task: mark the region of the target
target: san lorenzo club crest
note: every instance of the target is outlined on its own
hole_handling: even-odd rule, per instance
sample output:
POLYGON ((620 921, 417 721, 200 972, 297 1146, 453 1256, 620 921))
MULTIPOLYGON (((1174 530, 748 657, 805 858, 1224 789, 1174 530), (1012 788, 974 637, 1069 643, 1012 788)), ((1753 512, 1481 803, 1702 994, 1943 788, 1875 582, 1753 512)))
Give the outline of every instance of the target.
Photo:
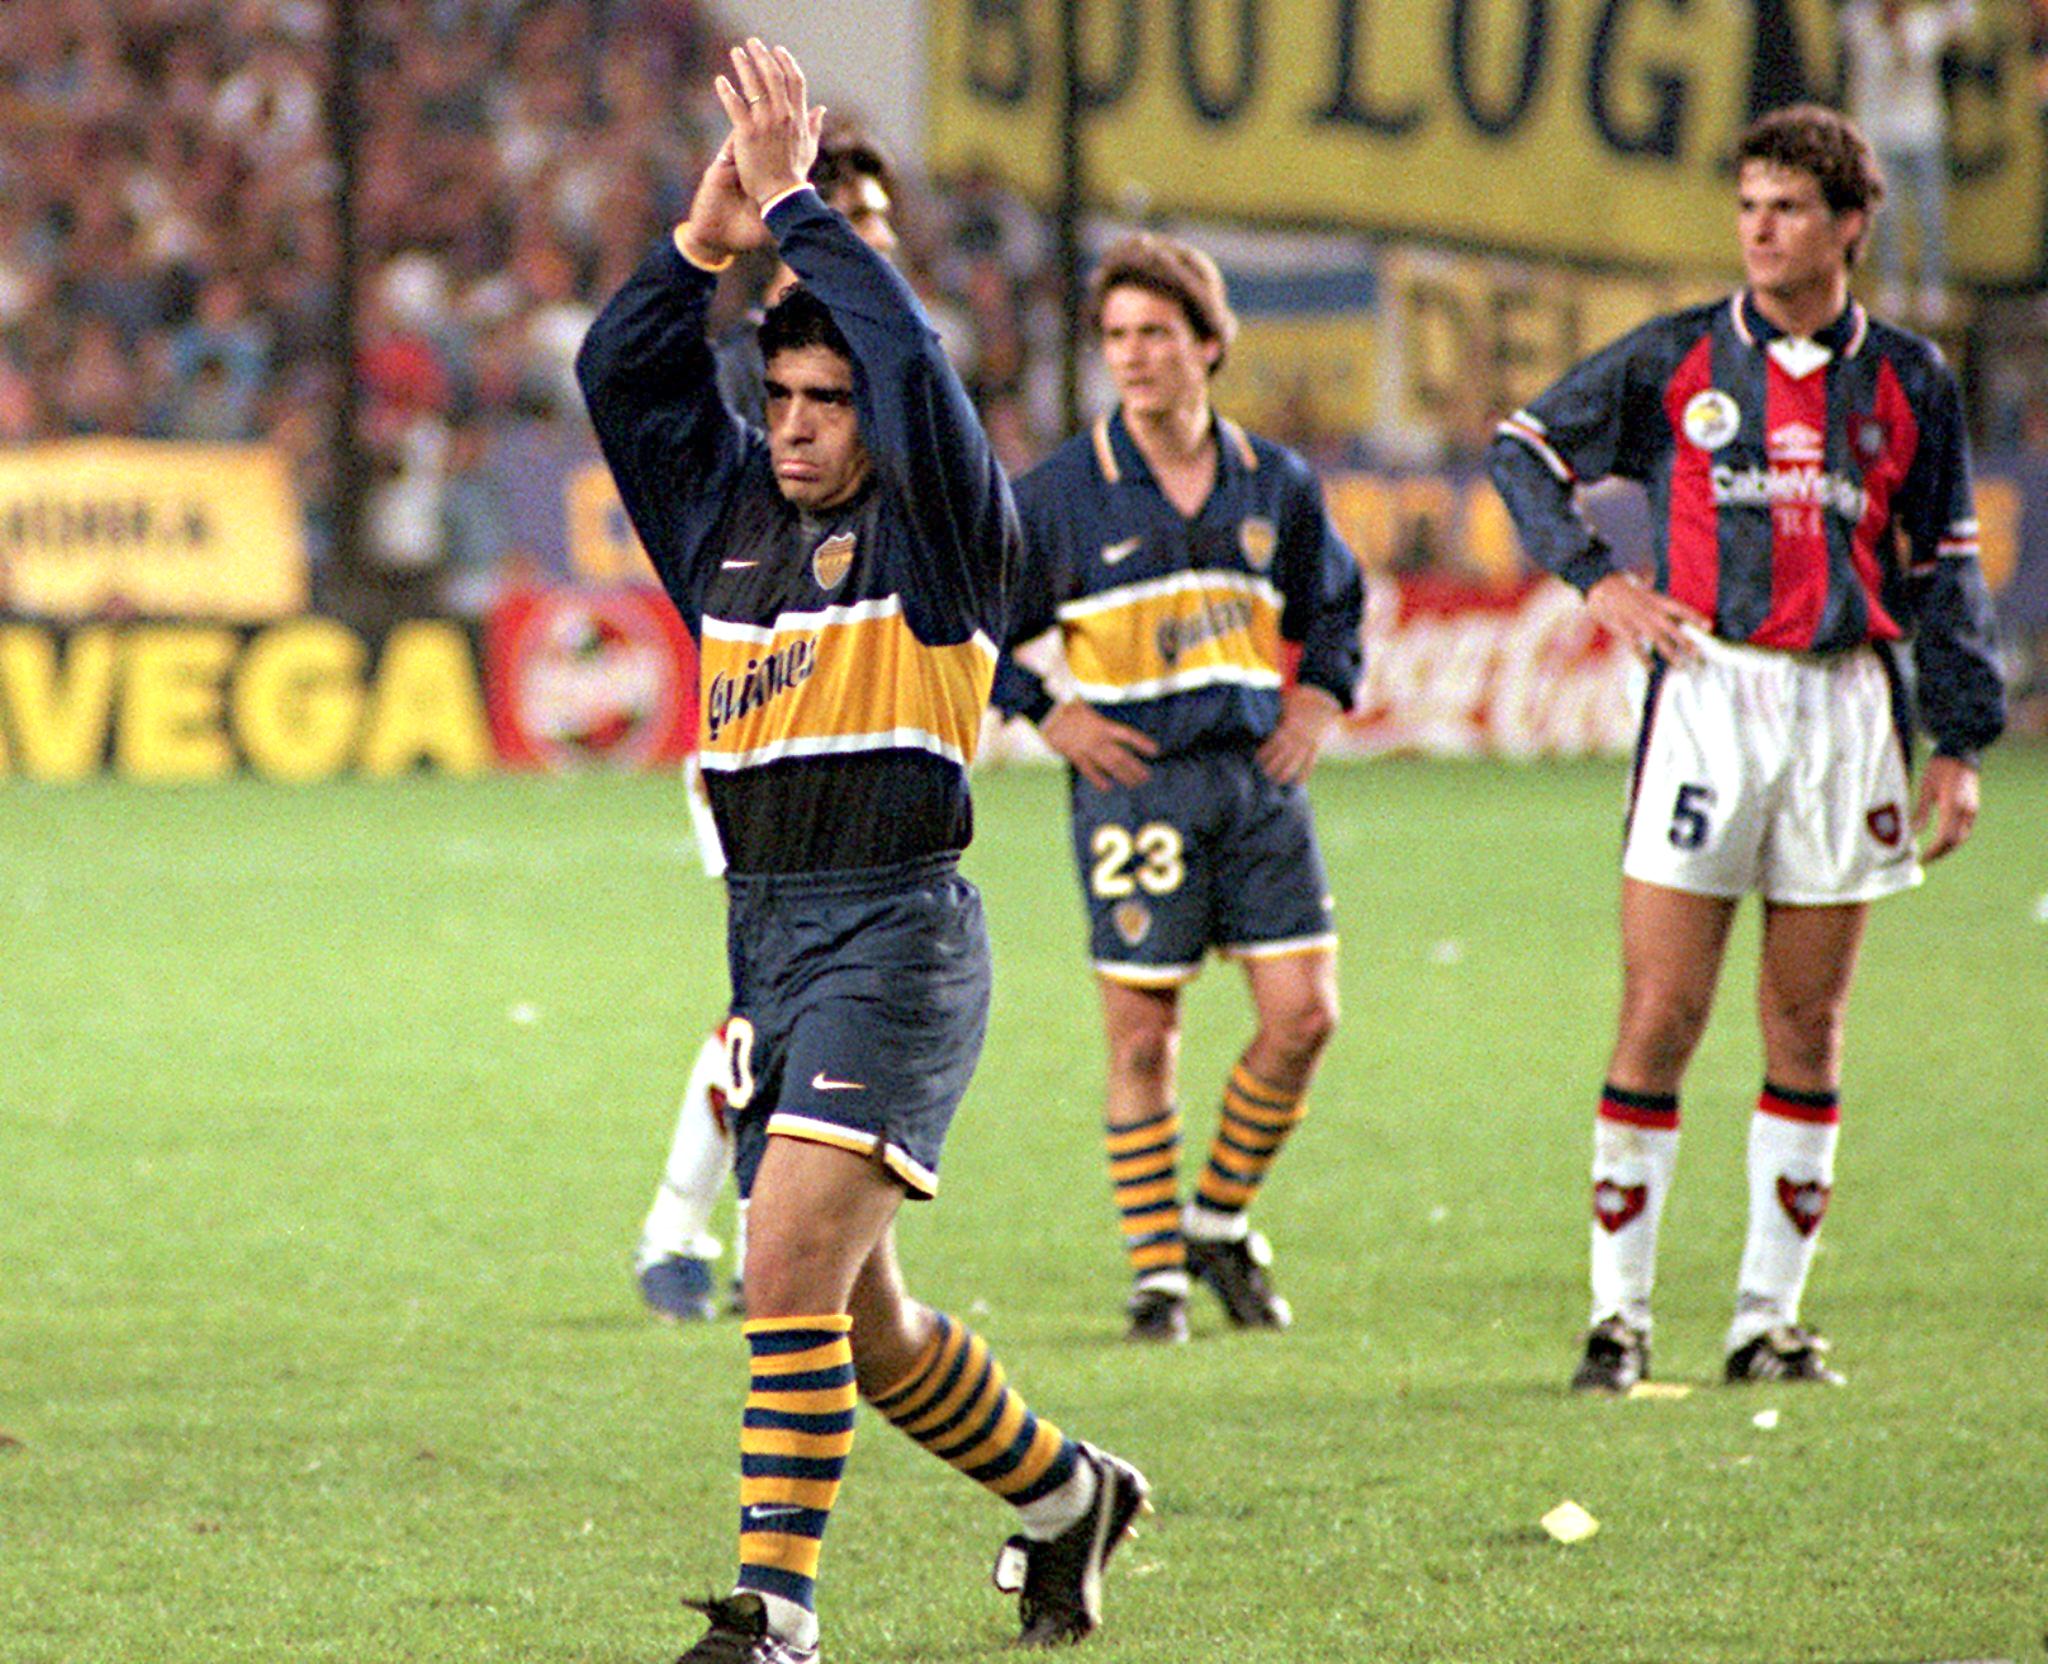
POLYGON ((1887 847, 1896 847, 1901 840, 1903 829, 1903 819, 1900 806, 1895 802, 1888 802, 1867 812, 1866 823, 1873 837, 1887 847))
POLYGON ((1262 517, 1247 517, 1241 522, 1239 538, 1241 550, 1247 562, 1254 571, 1263 572, 1271 565, 1277 544, 1277 532, 1273 521, 1262 517))
POLYGON ((813 576, 821 589, 833 590, 844 580, 854 558, 856 540, 852 532, 841 532, 828 537, 817 546, 812 558, 813 576))
POLYGON ((1624 1186, 1610 1179, 1602 1179, 1594 1186, 1593 1203, 1595 1216, 1600 1226, 1610 1234, 1617 1232, 1633 1221, 1643 1213, 1647 1204, 1647 1185, 1624 1186))
POLYGON ((1831 1187, 1817 1181, 1796 1182, 1783 1174, 1776 1179, 1776 1191, 1781 1207, 1793 1229, 1803 1237, 1810 1237, 1819 1229, 1831 1196, 1831 1187))
POLYGON ((1890 437, 1889 424, 1882 418, 1875 415, 1852 413, 1848 420, 1848 432, 1852 450, 1859 461, 1866 465, 1877 461, 1886 451, 1890 437))
POLYGON ((1137 947, 1149 933, 1152 917, 1149 907, 1141 901, 1127 900, 1118 904, 1113 912, 1112 920, 1117 933, 1127 946, 1137 947))
POLYGON ((1702 449, 1717 450, 1733 439, 1740 428, 1740 410, 1733 396, 1719 389, 1709 388, 1693 396, 1684 407, 1681 424, 1687 438, 1702 449))

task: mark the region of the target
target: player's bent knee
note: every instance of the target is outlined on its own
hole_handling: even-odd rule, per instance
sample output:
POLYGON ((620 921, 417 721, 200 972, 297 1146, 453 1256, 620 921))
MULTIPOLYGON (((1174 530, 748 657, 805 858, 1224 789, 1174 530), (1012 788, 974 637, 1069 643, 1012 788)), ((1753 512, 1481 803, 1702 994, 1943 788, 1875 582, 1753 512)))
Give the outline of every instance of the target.
POLYGON ((1178 1047, 1178 1031, 1170 1025, 1152 1026, 1148 1025, 1112 1035, 1110 1042, 1111 1067, 1123 1078, 1153 1082, 1170 1080, 1176 1062, 1178 1047))

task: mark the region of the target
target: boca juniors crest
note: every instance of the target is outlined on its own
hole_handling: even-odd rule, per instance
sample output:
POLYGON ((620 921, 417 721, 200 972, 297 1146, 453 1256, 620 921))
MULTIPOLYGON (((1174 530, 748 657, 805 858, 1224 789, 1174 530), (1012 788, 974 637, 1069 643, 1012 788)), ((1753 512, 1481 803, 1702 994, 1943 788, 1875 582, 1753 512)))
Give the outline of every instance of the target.
POLYGON ((1151 910, 1141 901, 1127 900, 1118 904, 1111 917, 1117 933, 1127 946, 1136 948, 1149 933, 1152 921, 1151 910))
POLYGON ((1277 546, 1277 530, 1272 520, 1255 516, 1245 518, 1240 525, 1239 539, 1241 551, 1253 571, 1264 572, 1271 566, 1277 546))
POLYGON ((812 559, 813 575, 820 588, 830 591, 844 580, 854 558, 856 541, 852 532, 841 532, 826 538, 815 549, 812 559))

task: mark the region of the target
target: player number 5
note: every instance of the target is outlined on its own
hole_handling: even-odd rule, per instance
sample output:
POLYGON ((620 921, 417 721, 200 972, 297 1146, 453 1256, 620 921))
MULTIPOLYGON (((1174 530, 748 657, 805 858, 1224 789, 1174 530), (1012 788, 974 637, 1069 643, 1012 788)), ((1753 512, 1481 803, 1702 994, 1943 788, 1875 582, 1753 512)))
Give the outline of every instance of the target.
POLYGON ((1177 889, 1184 880, 1183 839, 1172 825, 1156 821, 1140 828, 1135 834, 1116 824, 1100 826, 1092 835, 1090 849, 1095 859, 1091 874, 1091 887, 1095 896, 1106 899, 1129 897, 1139 887, 1152 896, 1166 895, 1177 889), (1134 856, 1140 863, 1132 870, 1134 856))
POLYGON ((1668 841, 1676 848, 1689 851, 1699 849, 1708 837, 1709 827, 1706 808, 1713 800, 1712 787, 1702 784, 1685 784, 1678 787, 1668 841))

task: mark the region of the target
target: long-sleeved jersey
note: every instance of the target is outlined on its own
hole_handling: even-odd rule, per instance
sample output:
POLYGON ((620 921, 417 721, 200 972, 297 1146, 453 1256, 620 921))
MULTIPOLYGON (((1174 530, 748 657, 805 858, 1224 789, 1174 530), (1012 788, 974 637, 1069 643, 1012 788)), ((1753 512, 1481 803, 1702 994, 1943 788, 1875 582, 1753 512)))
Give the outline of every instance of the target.
POLYGON ((854 354, 855 405, 872 472, 852 500, 815 514, 798 510, 777 488, 764 435, 734 415, 720 397, 704 324, 716 282, 666 243, 652 252, 591 327, 577 365, 596 432, 634 526, 700 650, 699 755, 721 839, 734 873, 795 873, 887 865, 965 847, 973 826, 965 772, 976 746, 1021 543, 1011 494, 973 409, 910 289, 809 187, 775 202, 765 217, 786 261, 829 309, 854 354))
POLYGON ((1743 294, 1654 319, 1587 360, 1498 428, 1488 465, 1532 559, 1584 592, 1618 566, 1572 502, 1575 487, 1612 474, 1645 484, 1652 500, 1656 587, 1710 618, 1715 636, 1762 647, 1823 654, 1913 633, 1920 711, 1941 752, 1968 758, 2003 730, 2005 697, 1993 646, 1991 602, 1979 568, 1966 439, 1956 381, 1932 343, 1872 319, 1857 302, 1812 339, 1786 337, 1743 294))
MULTIPOLYGON (((1017 501, 1025 532, 1026 562, 1016 590, 1006 647, 1019 647, 1057 626, 1080 697, 1151 737, 1165 756, 1216 747, 1257 745, 1279 722, 1283 640, 1301 645, 1298 678, 1351 706, 1362 667, 1363 582, 1360 567, 1329 521, 1318 482, 1300 457, 1217 417, 1217 481, 1201 511, 1187 518, 1166 497, 1117 413, 1072 438, 1017 483, 1017 501)), ((993 702, 1006 714, 1041 719, 1054 703, 1040 678, 1006 652, 997 673, 993 702)))

